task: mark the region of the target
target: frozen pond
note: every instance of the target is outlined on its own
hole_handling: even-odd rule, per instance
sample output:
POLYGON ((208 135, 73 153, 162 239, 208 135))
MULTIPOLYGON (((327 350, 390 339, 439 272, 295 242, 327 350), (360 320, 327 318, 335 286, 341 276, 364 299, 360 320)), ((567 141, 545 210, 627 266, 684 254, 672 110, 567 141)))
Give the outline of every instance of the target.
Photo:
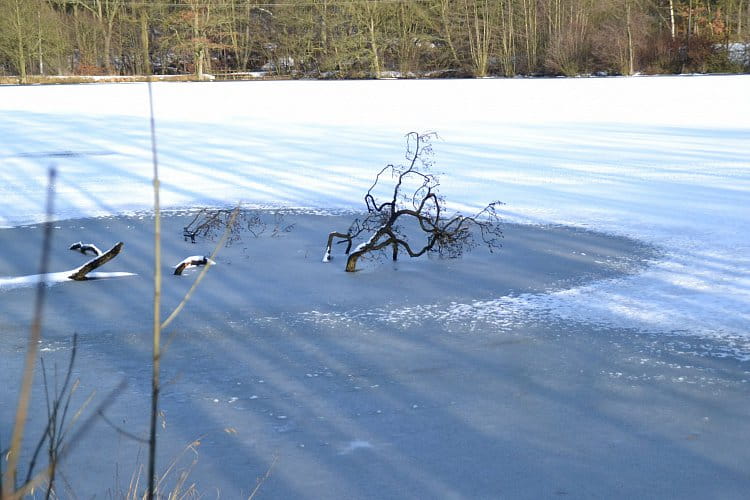
MULTIPOLYGON (((639 272, 661 257, 659 250, 630 239, 561 226, 504 225, 504 249, 493 255, 480 248, 458 260, 418 259, 367 261, 359 273, 345 273, 340 249, 330 264, 321 263, 327 232, 347 229, 352 217, 286 211, 282 225, 294 224, 294 229, 273 238, 274 214, 263 213, 270 226, 260 238, 249 236, 222 251, 187 308, 164 334, 173 339, 163 357, 159 469, 163 469, 189 442, 200 441, 190 479, 205 496, 247 497, 273 464, 259 498, 591 498, 744 498, 750 485, 746 464, 750 463, 750 404, 747 366, 731 356, 731 344, 563 321, 549 311, 520 307, 513 297, 562 290, 639 272)), ((100 270, 135 273, 121 278, 56 284, 48 289, 42 348, 48 366, 65 366, 73 332, 80 334, 76 375, 81 381, 77 402, 96 391, 95 402, 125 379, 127 386, 106 414, 110 421, 138 436, 147 436, 151 370, 152 218, 146 215, 56 221, 51 271, 76 268, 85 259, 66 248, 75 241, 93 242, 103 249, 124 240, 124 252, 100 270)), ((61 471, 76 496, 102 498, 125 490, 146 449, 98 419, 61 471)), ((1 289, 0 352, 4 382, 0 408, 1 443, 8 441, 34 292, 32 286, 1 289)), ((192 219, 188 213, 176 213, 163 220, 164 316, 177 304, 198 273, 172 277, 170 267, 189 255, 211 252, 211 242, 185 243, 180 230, 192 219)), ((41 235, 41 225, 0 230, 0 277, 36 274, 41 235)), ((35 386, 29 444, 45 424, 42 385, 35 386)), ((194 455, 187 453, 177 469, 190 465, 194 455)))

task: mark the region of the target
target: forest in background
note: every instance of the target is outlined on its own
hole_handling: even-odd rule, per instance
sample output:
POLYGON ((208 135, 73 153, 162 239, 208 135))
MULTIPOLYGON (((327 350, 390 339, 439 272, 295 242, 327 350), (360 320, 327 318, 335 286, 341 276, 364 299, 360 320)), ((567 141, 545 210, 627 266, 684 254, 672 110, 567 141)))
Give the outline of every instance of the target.
POLYGON ((23 84, 35 75, 192 75, 200 80, 210 75, 231 75, 260 71, 280 77, 330 78, 530 76, 598 74, 745 72, 750 69, 750 0, 243 0, 0 0, 0 76, 14 76, 23 84))

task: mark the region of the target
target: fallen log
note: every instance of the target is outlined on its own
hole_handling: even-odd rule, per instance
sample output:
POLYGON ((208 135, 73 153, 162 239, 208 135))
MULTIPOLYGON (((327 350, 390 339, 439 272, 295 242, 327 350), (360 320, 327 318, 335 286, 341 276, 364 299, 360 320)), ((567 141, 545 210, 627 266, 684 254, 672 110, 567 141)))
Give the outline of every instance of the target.
POLYGON ((179 263, 175 268, 174 275, 182 275, 183 271, 187 268, 208 265, 215 265, 216 263, 212 260, 205 256, 201 256, 196 256, 188 257, 179 263))
POLYGON ((123 242, 119 242, 111 248, 97 257, 89 261, 79 268, 72 274, 68 276, 71 280, 81 281, 87 279, 87 274, 108 262, 118 255, 122 249, 123 245, 123 242))

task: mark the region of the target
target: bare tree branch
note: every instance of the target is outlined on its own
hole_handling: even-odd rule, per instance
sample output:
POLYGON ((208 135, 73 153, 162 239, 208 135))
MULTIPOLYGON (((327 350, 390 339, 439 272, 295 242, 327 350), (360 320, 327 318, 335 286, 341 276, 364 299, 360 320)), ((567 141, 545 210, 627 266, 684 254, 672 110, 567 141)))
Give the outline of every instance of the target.
MULTIPOLYGON (((202 239, 213 240, 219 237, 224 238, 225 231, 229 231, 225 239, 227 247, 240 240, 244 232, 250 233, 253 237, 258 238, 268 230, 269 224, 258 211, 236 209, 218 209, 202 208, 194 217, 188 225, 183 228, 183 240, 195 243, 198 238, 202 239)), ((275 237, 292 230, 295 224, 286 224, 282 213, 276 212, 273 216, 271 236, 275 237)))
POLYGON ((436 135, 431 133, 422 135, 412 132, 407 135, 406 157, 409 166, 387 165, 376 174, 375 180, 364 196, 367 214, 363 219, 355 219, 347 232, 333 232, 329 234, 323 261, 330 261, 334 238, 347 243, 346 252, 348 256, 346 271, 355 272, 358 259, 367 254, 391 247, 393 261, 397 260, 400 247, 411 257, 417 257, 433 252, 443 257, 455 258, 478 245, 473 233, 478 232, 481 243, 487 246, 491 252, 501 246, 502 233, 497 208, 502 203, 497 201, 490 204, 473 216, 455 215, 448 219, 444 218, 444 198, 438 194, 439 181, 438 176, 430 171, 432 154, 431 141, 436 135), (415 247, 405 232, 407 226, 415 224, 426 237, 425 244, 415 247), (385 183, 386 173, 390 173, 393 180, 393 186, 386 201, 380 201, 376 193, 385 183), (369 238, 360 244, 350 253, 353 242, 364 234, 370 234, 369 238))

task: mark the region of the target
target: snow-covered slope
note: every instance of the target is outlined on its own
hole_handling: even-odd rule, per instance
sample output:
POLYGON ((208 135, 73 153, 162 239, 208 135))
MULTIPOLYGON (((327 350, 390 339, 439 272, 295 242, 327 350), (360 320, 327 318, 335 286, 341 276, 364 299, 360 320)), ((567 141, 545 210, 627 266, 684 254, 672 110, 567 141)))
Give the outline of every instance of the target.
MULTIPOLYGON (((443 191, 453 208, 472 209, 496 199, 504 201, 507 219, 535 223, 564 223, 641 238, 663 248, 666 256, 641 275, 558 293, 482 303, 485 310, 505 307, 513 299, 515 307, 548 308, 564 317, 662 331, 750 340, 750 103, 748 75, 593 79, 303 82, 158 83, 154 87, 163 204, 174 207, 237 202, 332 209, 361 207, 361 197, 379 168, 403 158, 403 135, 410 131, 436 131, 443 139, 435 144, 437 170, 442 171, 443 191)), ((0 226, 33 223, 42 219, 47 166, 55 165, 59 171, 57 210, 60 218, 148 209, 152 200, 147 88, 143 83, 69 86, 0 88, 0 226)))

